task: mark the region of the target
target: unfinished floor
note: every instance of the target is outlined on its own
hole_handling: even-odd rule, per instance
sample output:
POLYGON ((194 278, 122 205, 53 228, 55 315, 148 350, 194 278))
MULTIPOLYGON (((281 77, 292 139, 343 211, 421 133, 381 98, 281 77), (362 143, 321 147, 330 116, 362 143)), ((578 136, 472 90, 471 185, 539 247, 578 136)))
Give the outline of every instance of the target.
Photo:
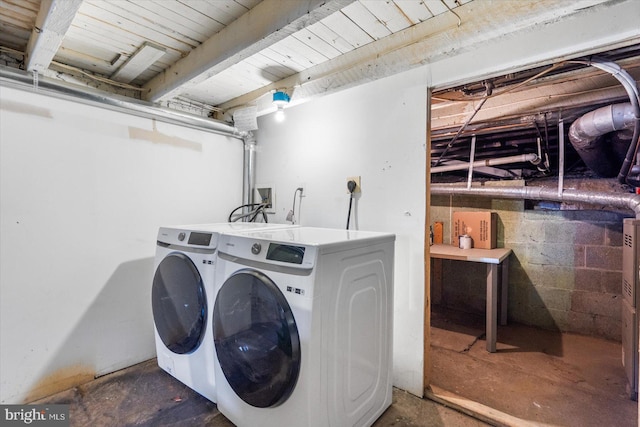
MULTIPOLYGON (((488 353, 485 349, 483 317, 434 308, 432 316, 432 383, 426 394, 437 401, 421 399, 394 388, 392 405, 373 426, 379 427, 388 426, 446 426, 465 427, 491 425, 525 426, 529 425, 578 426, 582 427, 597 426, 637 427, 637 403, 628 398, 624 373, 622 368, 619 343, 582 336, 552 332, 515 324, 498 327, 497 353, 488 353), (456 410, 464 411, 479 418, 473 418, 456 410)), ((154 359, 33 403, 70 403, 71 426, 234 426, 217 409, 215 405, 197 394, 158 368, 154 359)))
POLYGON ((498 326, 497 353, 488 353, 485 348, 484 317, 433 307, 431 336, 432 390, 438 396, 452 396, 452 400, 485 412, 487 408, 506 415, 503 424, 526 425, 530 422, 548 425, 585 427, 592 426, 637 427, 638 403, 629 399, 624 371, 621 362, 621 344, 591 337, 547 331, 518 324, 498 326))
MULTIPOLYGON (((197 427, 230 427, 234 425, 218 411, 216 405, 191 390, 157 367, 156 359, 153 359, 137 365, 97 379, 93 381, 33 403, 42 404, 70 404, 70 416, 71 426, 111 427, 134 426, 160 427, 164 426, 197 427)), ((470 427, 487 426, 487 424, 442 405, 426 399, 420 399, 406 392, 394 389, 392 406, 374 423, 375 427, 445 426, 470 427)))

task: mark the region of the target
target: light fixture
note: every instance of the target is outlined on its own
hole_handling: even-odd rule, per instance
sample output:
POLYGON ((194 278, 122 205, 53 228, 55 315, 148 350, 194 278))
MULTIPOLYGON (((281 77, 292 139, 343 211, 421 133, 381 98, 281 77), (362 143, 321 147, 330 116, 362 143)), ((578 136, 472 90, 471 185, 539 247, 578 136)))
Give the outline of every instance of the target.
POLYGON ((281 122, 285 119, 284 111, 284 106, 289 103, 290 99, 289 95, 285 91, 279 90, 273 93, 272 102, 277 108, 275 116, 276 121, 281 122))

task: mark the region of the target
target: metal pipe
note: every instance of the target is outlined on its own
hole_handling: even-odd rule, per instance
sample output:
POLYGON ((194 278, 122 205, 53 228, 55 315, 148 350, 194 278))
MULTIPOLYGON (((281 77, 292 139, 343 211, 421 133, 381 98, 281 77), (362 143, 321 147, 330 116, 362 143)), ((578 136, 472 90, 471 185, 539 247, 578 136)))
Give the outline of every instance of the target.
POLYGON ((625 129, 631 129, 634 125, 636 120, 631 103, 623 103, 621 104, 613 104, 591 111, 574 121, 569 130, 569 134, 570 140, 576 149, 588 148, 597 138, 608 133, 625 129))
POLYGON ((48 78, 39 77, 37 86, 34 90, 32 78, 27 74, 16 70, 0 69, 0 84, 5 86, 53 97, 81 103, 163 122, 192 128, 238 139, 243 142, 243 177, 242 204, 251 203, 255 170, 255 139, 251 133, 238 131, 235 127, 223 122, 157 106, 144 101, 133 100, 115 95, 81 89, 73 85, 48 78))
POLYGON ((595 57, 590 60, 572 60, 567 62, 574 63, 578 63, 592 66, 609 73, 621 83, 627 93, 633 108, 634 115, 636 120, 631 141, 629 147, 618 176, 618 181, 622 183, 626 183, 636 187, 640 185, 640 178, 636 173, 634 177, 629 176, 634 173, 631 169, 634 163, 639 161, 635 157, 639 150, 640 144, 640 93, 634 78, 618 65, 614 62, 595 57))
POLYGON ((245 172, 244 189, 244 203, 249 204, 254 203, 255 175, 256 151, 256 141, 253 134, 250 131, 244 141, 245 143, 245 172))
POLYGON ((493 86, 493 82, 486 82, 484 83, 486 90, 486 95, 477 106, 474 111, 467 119, 464 124, 460 127, 456 134, 453 138, 447 145, 436 161, 432 166, 435 167, 439 165, 448 151, 453 145, 458 138, 471 121, 476 115, 482 107, 492 94, 493 86))
POLYGON ((544 200, 562 202, 579 202, 598 206, 618 208, 632 210, 635 214, 636 218, 640 219, 640 195, 628 193, 623 194, 602 192, 587 192, 583 191, 566 189, 559 195, 557 189, 541 187, 498 187, 494 188, 484 187, 472 187, 471 189, 455 184, 432 184, 430 190, 431 195, 458 195, 515 199, 544 200))
MULTIPOLYGON (((474 168, 489 166, 493 166, 524 162, 531 162, 536 165, 541 159, 535 154, 531 153, 529 154, 524 154, 505 157, 501 158, 487 159, 475 161, 472 163, 474 168)), ((463 170, 469 168, 469 163, 462 162, 454 164, 435 167, 430 168, 431 173, 449 172, 450 171, 463 170)))
POLYGON ((565 153, 564 124, 564 120, 560 117, 558 126, 559 140, 559 161, 558 190, 558 194, 561 195, 563 191, 564 185, 564 177, 565 157, 565 153))
POLYGON ((78 86, 40 76, 38 80, 38 89, 34 91, 32 75, 12 69, 0 68, 0 84, 6 86, 26 91, 87 104, 146 118, 154 119, 159 121, 202 130, 213 133, 241 139, 245 136, 245 132, 238 131, 235 127, 223 122, 162 107, 143 101, 123 97, 113 94, 109 94, 87 88, 79 88, 78 86))
POLYGON ((467 188, 471 188, 473 173, 473 169, 475 157, 476 141, 476 137, 474 134, 471 141, 470 163, 469 164, 468 177, 467 188))
POLYGON ((608 105, 589 112, 574 121, 570 128, 568 133, 571 143, 586 165, 600 176, 605 177, 612 177, 616 176, 621 166, 621 162, 628 150, 626 138, 621 136, 605 145, 605 140, 601 137, 612 132, 615 132, 634 128, 636 120, 631 102, 608 105))

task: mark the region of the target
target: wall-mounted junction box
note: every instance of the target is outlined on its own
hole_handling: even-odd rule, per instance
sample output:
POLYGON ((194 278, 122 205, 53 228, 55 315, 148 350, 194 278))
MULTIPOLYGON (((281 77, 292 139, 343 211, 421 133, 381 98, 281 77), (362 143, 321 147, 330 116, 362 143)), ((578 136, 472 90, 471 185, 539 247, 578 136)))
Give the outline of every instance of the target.
MULTIPOLYGON (((356 187, 353 193, 360 193, 361 191, 361 177, 359 176, 353 176, 351 177, 347 177, 346 182, 347 183, 350 181, 355 181, 356 183, 356 187)), ((349 193, 348 189, 347 188, 347 193, 349 193)))
POLYGON ((265 211, 269 213, 275 213, 275 190, 273 186, 268 186, 255 186, 256 193, 254 197, 254 203, 266 203, 267 205, 265 211))

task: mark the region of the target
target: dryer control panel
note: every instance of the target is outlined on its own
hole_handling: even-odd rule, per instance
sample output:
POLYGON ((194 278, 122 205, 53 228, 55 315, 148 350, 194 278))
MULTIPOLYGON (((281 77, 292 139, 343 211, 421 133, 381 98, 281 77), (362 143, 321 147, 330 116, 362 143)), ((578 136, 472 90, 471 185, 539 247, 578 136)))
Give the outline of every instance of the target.
POLYGON ((221 235, 220 242, 219 251, 228 255, 254 261, 266 262, 266 263, 297 268, 311 269, 315 264, 315 259, 317 248, 313 246, 261 240, 254 237, 221 235))

